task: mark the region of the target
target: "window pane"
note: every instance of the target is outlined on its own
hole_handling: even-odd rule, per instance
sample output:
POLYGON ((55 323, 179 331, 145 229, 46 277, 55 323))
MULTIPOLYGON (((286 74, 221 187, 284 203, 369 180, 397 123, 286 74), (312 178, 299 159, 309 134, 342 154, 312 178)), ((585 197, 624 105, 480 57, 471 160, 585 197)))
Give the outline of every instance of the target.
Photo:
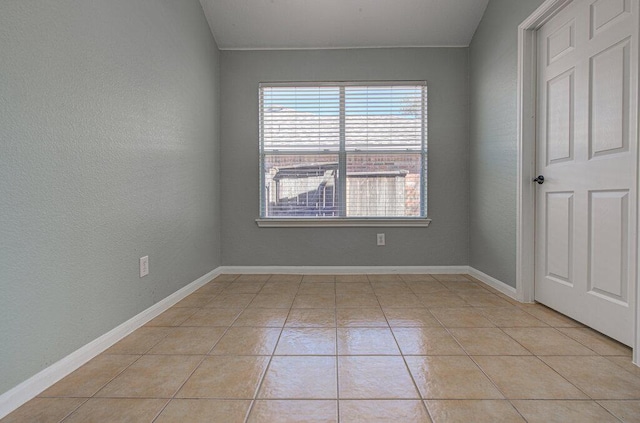
POLYGON ((418 153, 392 154, 347 154, 347 217, 421 217, 421 191, 420 186, 422 154, 418 153))
POLYGON ((374 151, 387 150, 409 150, 418 151, 422 148, 423 128, 422 121, 423 87, 399 86, 373 86, 369 87, 345 87, 345 125, 346 149, 350 151, 357 150, 374 151))
POLYGON ((338 155, 264 155, 264 183, 262 211, 263 217, 308 217, 337 216, 338 155))
POLYGON ((338 151, 340 143, 340 120, 339 115, 340 93, 338 87, 270 87, 262 89, 262 101, 261 127, 264 152, 291 151, 338 151))

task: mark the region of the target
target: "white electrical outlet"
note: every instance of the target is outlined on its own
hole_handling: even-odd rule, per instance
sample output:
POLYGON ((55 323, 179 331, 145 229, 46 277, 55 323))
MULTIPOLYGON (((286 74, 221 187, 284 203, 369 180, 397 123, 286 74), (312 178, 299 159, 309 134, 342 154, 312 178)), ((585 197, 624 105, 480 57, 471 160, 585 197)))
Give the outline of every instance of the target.
POLYGON ((384 233, 380 233, 378 234, 377 235, 377 246, 384 246, 385 244, 385 235, 384 233))
POLYGON ((140 276, 141 278, 148 275, 149 273, 149 258, 148 256, 144 256, 139 259, 139 266, 140 276))

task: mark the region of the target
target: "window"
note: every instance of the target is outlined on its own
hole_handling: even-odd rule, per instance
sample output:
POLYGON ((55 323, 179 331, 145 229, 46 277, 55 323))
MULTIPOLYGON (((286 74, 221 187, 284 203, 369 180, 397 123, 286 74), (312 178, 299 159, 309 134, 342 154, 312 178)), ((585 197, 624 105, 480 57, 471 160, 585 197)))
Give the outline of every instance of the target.
POLYGON ((367 223, 393 220, 406 223, 421 221, 426 223, 427 199, 427 90, 425 82, 386 82, 380 83, 330 82, 324 83, 262 83, 259 88, 261 197, 259 223, 289 220, 297 224, 307 222, 333 222, 369 226, 367 223))

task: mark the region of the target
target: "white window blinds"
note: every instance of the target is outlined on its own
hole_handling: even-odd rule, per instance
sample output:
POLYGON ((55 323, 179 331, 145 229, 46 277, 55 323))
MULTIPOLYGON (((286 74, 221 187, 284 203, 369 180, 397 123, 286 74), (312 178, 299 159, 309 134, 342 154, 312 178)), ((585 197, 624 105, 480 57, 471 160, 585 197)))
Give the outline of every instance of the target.
POLYGON ((304 218, 410 218, 426 217, 427 122, 427 91, 425 82, 344 83, 285 84, 261 84, 259 88, 261 192, 261 218, 295 217, 304 218))

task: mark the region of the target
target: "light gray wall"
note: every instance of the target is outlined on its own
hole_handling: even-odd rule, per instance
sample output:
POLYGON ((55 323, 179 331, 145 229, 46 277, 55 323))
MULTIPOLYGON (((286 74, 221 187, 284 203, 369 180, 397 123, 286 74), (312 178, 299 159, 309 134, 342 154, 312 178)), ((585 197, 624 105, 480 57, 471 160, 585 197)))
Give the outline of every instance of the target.
POLYGON ((470 45, 470 217, 470 265, 510 285, 515 287, 516 259, 516 213, 517 125, 516 100, 517 94, 517 28, 544 0, 491 0, 470 45))
POLYGON ((219 55, 198 0, 0 0, 0 394, 220 265, 219 160, 219 55), (151 275, 141 280, 138 276, 138 258, 149 254, 151 275))
POLYGON ((468 53, 466 48, 418 48, 414 49, 376 49, 289 51, 221 51, 221 82, 222 120, 221 124, 222 188, 222 264, 227 265, 358 265, 363 266, 386 265, 466 265, 468 260, 468 53), (258 228, 254 220, 259 216, 258 82, 283 81, 324 81, 328 80, 427 80, 429 89, 429 216, 434 220, 430 228, 258 228), (377 232, 386 232, 386 247, 376 247, 377 232))

